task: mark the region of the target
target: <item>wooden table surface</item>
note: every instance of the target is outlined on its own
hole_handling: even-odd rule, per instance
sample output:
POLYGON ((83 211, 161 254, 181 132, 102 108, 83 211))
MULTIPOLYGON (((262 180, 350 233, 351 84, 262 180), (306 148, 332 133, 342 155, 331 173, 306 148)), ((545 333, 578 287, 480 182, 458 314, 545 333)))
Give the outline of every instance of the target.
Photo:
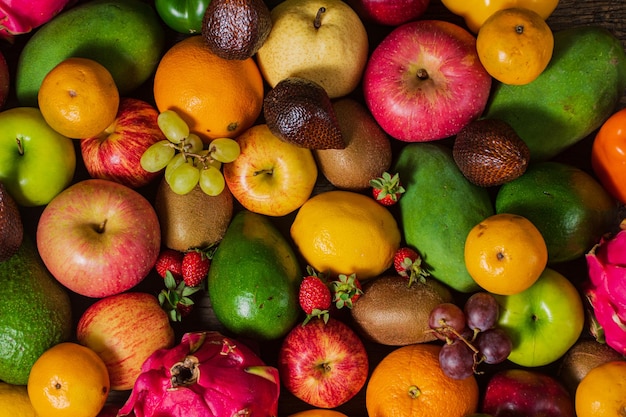
MULTIPOLYGON (((626 0, 587 1, 583 0, 562 0, 548 22, 554 31, 573 26, 584 25, 599 25, 607 28, 620 38, 626 48, 626 0)), ((178 339, 186 331, 206 329, 223 330, 213 315, 207 298, 203 297, 198 302, 197 308, 189 320, 181 324, 174 325, 178 339)), ((590 137, 565 152, 559 158, 589 170, 588 161, 590 137)), ((351 417, 367 416, 365 406, 365 387, 357 396, 337 409, 351 417)), ((297 411, 313 408, 294 397, 283 389, 281 396, 279 415, 285 416, 297 411)), ((463 25, 463 21, 446 10, 439 0, 432 0, 424 18, 442 19, 463 25)), ((370 373, 383 356, 396 348, 365 342, 368 350, 370 362, 370 373)), ((14 75, 15 63, 23 40, 18 40, 14 45, 0 44, 0 49, 7 58, 14 75)), ((26 232, 33 236, 41 209, 23 209, 23 216, 26 232)), ((280 341, 276 341, 259 347, 264 358, 269 363, 275 363, 276 355, 280 341)), ((561 266, 572 276, 582 279, 586 273, 585 265, 579 261, 561 266)), ((76 321, 84 309, 94 300, 77 296, 73 296, 73 303, 76 321)), ((156 294, 160 288, 158 278, 149 277, 137 288, 156 294)), ((120 402, 126 398, 129 392, 111 393, 110 402, 120 402)), ((479 377, 479 382, 484 383, 491 373, 499 368, 494 366, 491 371, 479 377)), ((559 363, 540 369, 551 373, 555 372, 559 363)), ((153 189, 149 188, 145 191, 147 198, 152 198, 153 189)), ((620 107, 626 107, 626 96, 622 101, 620 107)), ((13 96, 7 107, 15 105, 13 96)), ((382 30, 377 33, 382 37, 386 31, 382 30)), ((321 183, 319 187, 327 187, 327 184, 321 183)))

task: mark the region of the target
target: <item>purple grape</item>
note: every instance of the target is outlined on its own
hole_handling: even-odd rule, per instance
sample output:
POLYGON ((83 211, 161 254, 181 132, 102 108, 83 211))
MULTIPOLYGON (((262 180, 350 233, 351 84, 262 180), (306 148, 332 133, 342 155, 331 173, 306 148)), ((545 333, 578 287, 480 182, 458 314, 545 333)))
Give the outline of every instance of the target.
POLYGON ((490 364, 497 364, 502 362, 507 359, 512 349, 512 341, 508 334, 503 330, 499 328, 492 328, 478 334, 474 344, 475 348, 478 349, 483 357, 485 363, 490 364))
POLYGON ((442 303, 435 307, 431 312, 429 318, 429 327, 433 330, 435 330, 435 334, 439 340, 454 339, 458 338, 455 333, 462 334, 466 328, 466 318, 461 308, 452 303, 442 303))
POLYGON ((474 357, 474 353, 462 340, 456 340, 451 343, 447 343, 442 346, 439 355, 439 363, 442 370, 448 377, 455 379, 464 379, 470 376, 474 373, 474 366, 475 362, 474 357))
POLYGON ((490 294, 486 292, 478 292, 468 298, 464 306, 464 313, 466 317, 468 327, 475 331, 485 331, 494 327, 499 317, 499 306, 495 298, 490 294))

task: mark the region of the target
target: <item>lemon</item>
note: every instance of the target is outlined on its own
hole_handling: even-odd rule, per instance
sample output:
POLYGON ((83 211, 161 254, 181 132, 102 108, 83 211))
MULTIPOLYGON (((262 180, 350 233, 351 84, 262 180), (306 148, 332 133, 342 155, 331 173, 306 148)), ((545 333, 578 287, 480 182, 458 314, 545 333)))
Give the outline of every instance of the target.
POLYGON ((392 265, 395 251, 399 248, 401 235, 397 222, 388 209, 378 203, 371 197, 351 191, 333 191, 321 192, 312 197, 301 206, 291 226, 290 233, 295 245, 307 263, 318 271, 334 275, 355 273, 359 280, 365 280, 379 275, 392 265))
POLYGON ((14 417, 37 417, 37 414, 31 404, 25 385, 16 385, 0 382, 0 410, 2 410, 2 415, 14 417))

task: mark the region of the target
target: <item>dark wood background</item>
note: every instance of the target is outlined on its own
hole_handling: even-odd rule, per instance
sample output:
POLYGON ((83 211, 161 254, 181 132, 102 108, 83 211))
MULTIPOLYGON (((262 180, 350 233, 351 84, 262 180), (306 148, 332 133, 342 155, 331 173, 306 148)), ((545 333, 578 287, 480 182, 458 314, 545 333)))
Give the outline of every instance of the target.
MULTIPOLYGON (((573 26, 586 25, 599 25, 607 28, 620 38, 626 48, 626 2, 622 0, 589 1, 583 0, 562 0, 548 21, 554 31, 573 26)), ((174 325, 178 339, 186 331, 206 329, 224 330, 213 316, 208 297, 198 297, 197 306, 191 317, 181 324, 174 325)), ((593 135, 561 154, 557 159, 572 163, 590 172, 589 153, 593 135)), ((20 51, 27 37, 19 37, 13 44, 0 41, 0 49, 9 62, 11 74, 15 75, 15 67, 20 51)), ((282 389, 279 413, 284 417, 294 412, 312 408, 282 389)), ((365 416, 365 386, 357 396, 337 409, 351 417, 365 416)), ((463 20, 447 11, 439 0, 432 0, 429 8, 423 18, 441 19, 451 21, 463 26, 463 20)), ((370 364, 370 373, 381 359, 396 348, 365 342, 369 354, 370 364)), ((33 236, 41 208, 23 209, 22 213, 26 232, 33 236)), ((256 346, 267 363, 275 363, 280 340, 256 346)), ((585 277, 586 271, 584 262, 573 262, 560 267, 575 281, 585 277)), ((158 276, 149 276, 137 289, 157 294, 162 287, 162 282, 158 276)), ((93 300, 72 294, 72 298, 76 321, 84 310, 93 300)), ((370 31, 372 47, 391 29, 377 26, 370 31)), ((129 392, 113 392, 110 397, 111 404, 123 402, 129 392)), ((151 101, 151 83, 146 83, 145 90, 137 92, 140 97, 151 101)), ((499 367, 495 366, 479 377, 479 381, 482 385, 499 367)), ((558 362, 538 370, 553 374, 557 374, 558 362)), ((86 176, 84 167, 78 166, 76 181, 86 176)), ((148 198, 153 198, 154 187, 148 187, 143 191, 148 198)), ((13 91, 5 108, 11 107, 16 105, 13 91)), ((317 189, 324 189, 329 186, 322 179, 317 189)), ((175 43, 177 35, 172 34, 170 41, 175 43)), ((620 107, 625 107, 626 97, 620 102, 620 107)), ((268 4, 276 3, 281 0, 268 0, 268 4)), ((284 225, 289 224, 289 218, 285 218, 284 225)))

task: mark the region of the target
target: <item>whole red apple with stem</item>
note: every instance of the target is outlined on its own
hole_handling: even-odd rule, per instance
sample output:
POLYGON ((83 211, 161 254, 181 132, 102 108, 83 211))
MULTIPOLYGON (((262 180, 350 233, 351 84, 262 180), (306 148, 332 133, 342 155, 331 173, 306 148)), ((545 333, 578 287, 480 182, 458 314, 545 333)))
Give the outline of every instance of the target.
POLYGON ((55 197, 43 210, 36 231, 37 246, 41 257, 49 271, 62 285, 83 296, 100 298, 125 291, 135 286, 146 277, 154 265, 160 250, 161 240, 159 221, 153 206, 146 198, 131 188, 109 180, 87 179, 73 184, 55 197))
POLYGON ((482 114, 489 97, 492 79, 482 65, 477 55, 475 37, 463 28, 450 22, 435 20, 419 20, 398 26, 383 39, 370 56, 363 78, 363 91, 366 104, 379 125, 391 136, 399 140, 409 142, 419 142, 437 140, 455 135, 468 123, 482 114))
POLYGON ((315 407, 333 408, 341 405, 353 398, 365 384, 368 374, 368 357, 363 343, 352 329, 338 319, 330 318, 326 324, 321 318, 310 321, 305 325, 297 325, 288 333, 279 350, 278 367, 281 382, 294 396, 315 407))
POLYGON ((133 188, 138 188, 146 185, 159 176, 161 172, 149 172, 142 168, 140 161, 145 150, 153 144, 166 138, 157 124, 158 110, 147 102, 136 98, 125 97, 121 99, 117 116, 113 123, 97 136, 79 140, 83 160, 86 168, 91 177, 95 178, 111 180, 133 188))

